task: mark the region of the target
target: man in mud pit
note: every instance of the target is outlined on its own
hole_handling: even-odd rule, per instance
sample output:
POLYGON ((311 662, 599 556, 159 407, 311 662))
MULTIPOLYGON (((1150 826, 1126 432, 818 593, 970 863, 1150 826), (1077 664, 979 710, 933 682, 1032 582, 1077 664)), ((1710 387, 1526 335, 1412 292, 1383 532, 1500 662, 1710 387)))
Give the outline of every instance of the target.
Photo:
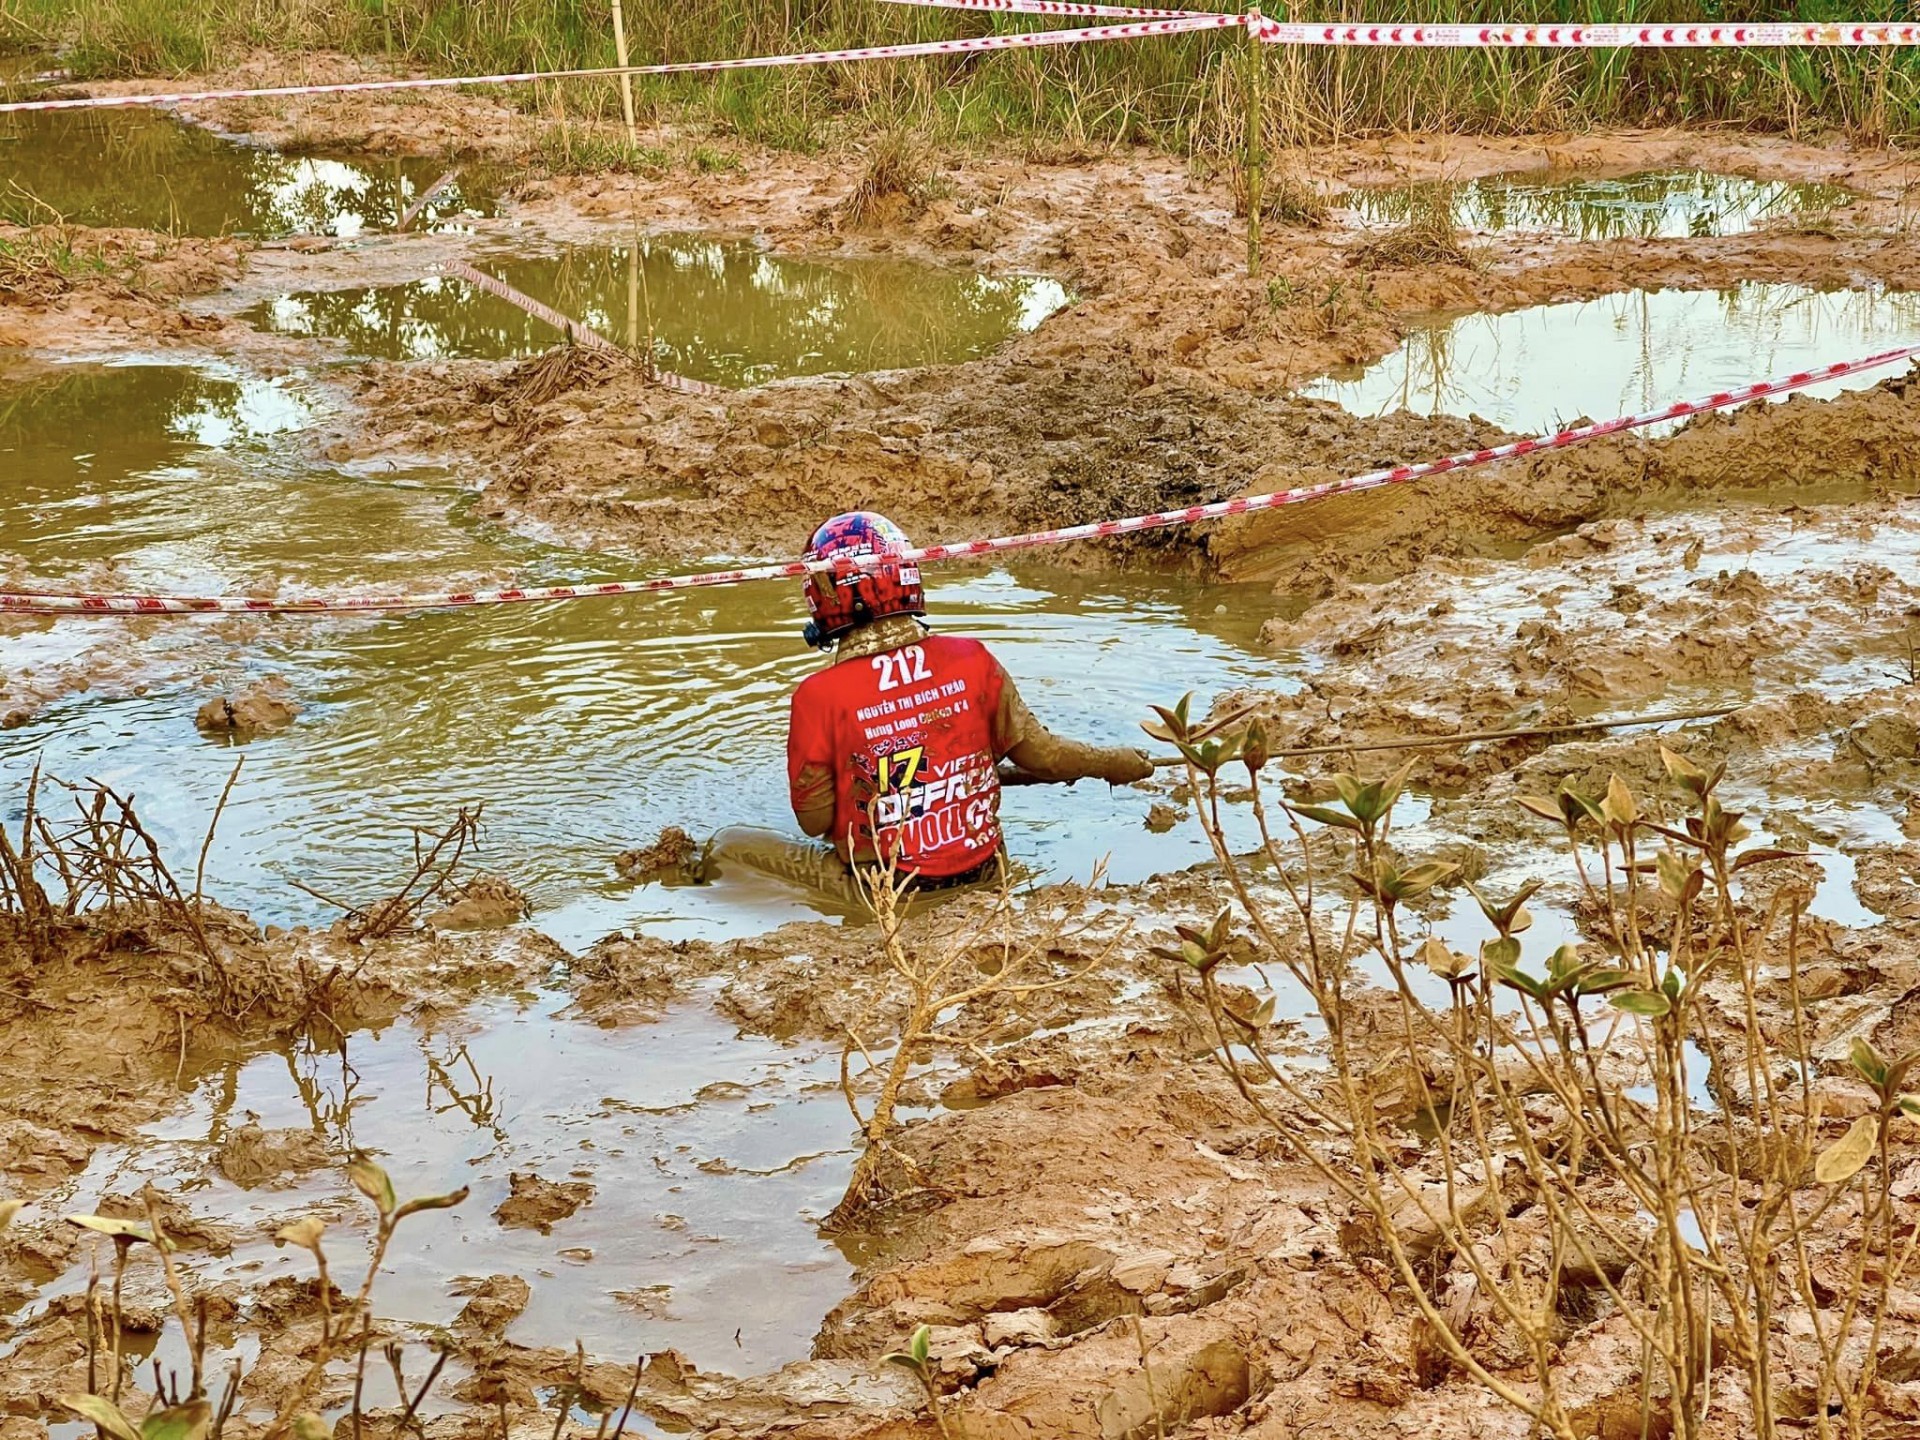
POLYGON ((805 558, 831 564, 808 578, 808 644, 832 652, 832 662, 798 686, 792 701, 788 745, 788 774, 792 807, 803 831, 828 843, 810 846, 764 830, 736 827, 716 833, 702 855, 702 879, 736 864, 793 882, 844 902, 859 896, 853 866, 873 867, 891 859, 919 890, 946 889, 997 876, 1003 849, 998 762, 1006 758, 1035 781, 1070 783, 1092 777, 1117 785, 1143 780, 1153 772, 1149 759, 1135 748, 1094 746, 1056 736, 1035 719, 997 659, 979 641, 930 632, 918 567, 896 558, 910 547, 897 525, 872 511, 830 518, 813 536, 805 558), (880 557, 863 567, 855 557, 880 557))

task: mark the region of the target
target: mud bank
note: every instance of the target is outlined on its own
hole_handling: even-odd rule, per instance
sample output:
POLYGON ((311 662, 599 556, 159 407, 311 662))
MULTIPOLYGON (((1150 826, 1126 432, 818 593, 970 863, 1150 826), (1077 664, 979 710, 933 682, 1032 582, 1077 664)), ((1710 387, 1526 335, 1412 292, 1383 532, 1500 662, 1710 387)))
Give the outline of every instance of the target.
MULTIPOLYGON (((1185 369, 1149 386, 1114 364, 1008 357, 979 367, 768 388, 730 406, 701 410, 650 387, 616 380, 531 407, 515 404, 516 377, 491 375, 452 394, 423 399, 417 373, 374 377, 359 399, 372 413, 408 416, 386 442, 407 454, 455 436, 462 452, 499 455, 506 475, 488 485, 481 506, 504 520, 535 520, 588 546, 689 554, 787 554, 794 542, 793 515, 879 504, 902 515, 918 537, 954 539, 1043 528, 1327 481, 1401 462, 1490 446, 1518 437, 1480 421, 1395 414, 1364 420, 1326 402, 1254 395, 1185 369)), ((1900 488, 1914 483, 1920 389, 1899 378, 1866 395, 1764 406, 1695 422, 1674 439, 1619 439, 1467 475, 1196 530, 1162 532, 1107 549, 1104 558, 1145 554, 1231 580, 1259 580, 1309 594, 1338 574, 1392 574, 1437 553, 1473 555, 1669 497, 1761 484, 1814 485, 1863 477, 1900 488)), ((1101 547, 1082 544, 1060 554, 1067 564, 1102 564, 1101 547)))
MULTIPOLYGON (((1396 416, 1363 423, 1289 399, 1287 391, 1329 370, 1378 360, 1434 313, 1497 312, 1665 286, 1701 290, 1755 281, 1823 287, 1902 286, 1919 268, 1908 158, 1768 139, 1652 133, 1482 141, 1428 137, 1275 157, 1275 171, 1337 203, 1353 187, 1541 170, 1599 176, 1681 164, 1772 180, 1842 184, 1853 200, 1812 226, 1790 219, 1727 237, 1581 242, 1570 237, 1494 234, 1439 253, 1397 249, 1338 209, 1317 226, 1270 222, 1264 274, 1249 281, 1229 186, 1144 151, 1057 162, 989 152, 920 156, 923 183, 859 225, 846 208, 865 161, 857 152, 811 157, 718 145, 737 165, 687 159, 694 135, 661 129, 645 137, 659 161, 630 174, 533 174, 496 219, 476 218, 458 234, 303 240, 256 253, 249 275, 186 307, 146 312, 133 328, 152 344, 286 363, 304 347, 254 330, 241 317, 274 296, 415 279, 441 259, 671 233, 749 234, 784 256, 885 256, 1056 279, 1076 302, 997 354, 960 366, 778 383, 714 401, 656 391, 635 375, 582 374, 572 387, 527 389, 501 364, 363 365, 355 419, 319 442, 338 460, 374 465, 431 458, 486 486, 488 513, 590 546, 673 556, 788 553, 794 510, 874 503, 907 513, 914 533, 940 538, 1086 520, 1299 483, 1490 441, 1496 432, 1469 419, 1422 425, 1396 416)), ((237 134, 307 149, 524 149, 553 125, 483 98, 437 93, 395 98, 339 97, 207 107, 195 117, 237 134)), ((1279 574, 1285 558, 1248 560, 1280 538, 1288 523, 1155 538, 1134 546, 1235 575, 1279 574)), ((22 342, 60 348, 69 325, 113 341, 114 316, 43 317, 15 316, 22 342)), ((265 57, 221 81, 259 82, 280 74, 265 57)), ((1528 478, 1528 490, 1581 489, 1578 475, 1528 478)), ((320 79, 360 72, 357 63, 321 56, 320 79)), ((1692 460, 1678 460, 1662 484, 1698 484, 1692 460)), ((1077 560, 1102 564, 1102 551, 1079 546, 1077 560)))
POLYGON ((526 936, 432 936, 361 946, 309 931, 265 933, 244 916, 211 907, 200 929, 182 925, 179 913, 133 907, 55 925, 50 937, 33 937, 24 921, 8 917, 5 950, 10 997, 1 1030, 10 1059, 0 1110, 6 1143, 0 1150, 0 1174, 12 1195, 29 1195, 83 1168, 96 1145, 126 1138, 176 1102, 180 1077, 202 1072, 223 1058, 319 1034, 336 1034, 385 1024, 410 1005, 445 1003, 483 981, 499 984, 540 974, 563 953, 526 936))
MULTIPOLYGON (((253 1365, 245 1423, 261 1423, 313 1355, 324 1309, 307 1275, 266 1271, 287 1194, 352 1157, 351 1057, 510 1006, 547 1006, 496 1043, 519 1069, 584 1072, 592 1113, 556 1108, 511 1137, 479 1087, 427 1089, 427 1106, 473 1107, 482 1155, 447 1148, 409 1161, 421 1181, 490 1180, 483 1249, 405 1254, 422 1275, 377 1335, 449 1355, 444 1387, 417 1419, 436 1438, 589 1432, 631 1392, 655 1427, 716 1437, 906 1440, 942 1431, 912 1375, 880 1360, 925 1324, 944 1417, 974 1440, 1191 1434, 1521 1436, 1529 1429, 1448 1359, 1350 1196, 1300 1159, 1302 1136, 1361 1168, 1377 1163, 1269 1093, 1266 1124, 1214 1059, 1222 1042, 1187 970, 1161 953, 1235 897, 1207 866, 1122 887, 1034 886, 995 935, 992 896, 953 897, 910 922, 903 947, 989 977, 1018 953, 1035 984, 969 1002, 905 1068, 881 1201, 828 1241, 794 1191, 764 1228, 806 1233, 807 1265, 724 1271, 693 1203, 854 1150, 855 1116, 798 1127, 820 1145, 759 1167, 646 1127, 706 1107, 837 1106, 835 1050, 851 1031, 846 1089, 870 1107, 910 1003, 871 927, 803 923, 722 944, 624 931, 570 954, 530 933, 353 944, 209 910, 192 934, 129 909, 0 947, 0 1174, 10 1196, 51 1198, 107 1156, 100 1208, 139 1217, 138 1180, 167 1182, 166 1217, 218 1315, 220 1350, 253 1365), (826 1288, 801 1359, 739 1378, 659 1337, 681 1295, 610 1270, 664 1234, 687 1275, 730 1275, 698 1331, 724 1357, 754 1317, 826 1288), (246 1117, 165 1175, 185 1079, 215 1077, 244 1111, 243 1061, 301 1046, 341 1058, 340 1091, 297 1088, 334 1128, 246 1117), (656 1077, 692 1005, 704 1040, 795 1067, 799 1097, 723 1078, 656 1077), (555 1316, 603 1328, 578 1352, 551 1331, 555 1316)), ((339 379, 355 405, 314 440, 341 466, 434 456, 478 488, 487 514, 667 561, 720 552, 791 553, 806 515, 875 503, 927 538, 1058 523, 1313 481, 1507 438, 1475 418, 1359 417, 1285 392, 1310 375, 1383 356, 1430 311, 1499 310, 1650 285, 1907 283, 1920 257, 1901 221, 1905 161, 1763 141, 1634 135, 1356 148, 1288 162, 1326 188, 1542 167, 1614 173, 1677 164, 1848 184, 1864 196, 1825 231, 1652 242, 1498 238, 1396 267, 1358 225, 1273 226, 1262 282, 1245 280, 1228 191, 1156 156, 959 157, 874 231, 845 223, 858 160, 755 155, 743 170, 546 179, 472 233, 254 251, 184 246, 195 265, 170 296, 119 295, 108 278, 1 299, 0 327, 42 350, 141 345, 178 359, 320 363, 315 347, 254 332, 238 316, 278 292, 393 278, 529 227, 553 242, 656 229, 752 231, 792 253, 891 254, 1055 275, 1078 302, 996 355, 958 367, 787 382, 712 401, 666 394, 629 372, 460 363, 360 365, 339 379)), ((1789 1016, 1770 990, 1757 1014, 1771 1036, 1805 1025, 1824 1147, 1873 1104, 1848 1060, 1857 1039, 1895 1056, 1920 1047, 1913 951, 1920 919, 1920 706, 1913 668, 1920 390, 1906 377, 1830 401, 1797 400, 1478 475, 1135 547, 1153 561, 1274 586, 1232 593, 1274 616, 1264 638, 1308 683, 1217 698, 1217 713, 1256 705, 1275 745, 1347 745, 1684 703, 1739 707, 1715 723, 1593 739, 1547 734, 1462 748, 1338 753, 1283 762, 1295 799, 1328 799, 1332 772, 1415 764, 1395 853, 1458 867, 1408 914, 1447 946, 1473 951, 1490 934, 1462 881, 1506 893, 1542 877, 1536 938, 1612 943, 1522 798, 1624 782, 1662 808, 1677 802, 1660 749, 1729 766, 1728 796, 1786 855, 1746 899, 1762 914, 1763 965, 1782 965, 1781 895, 1806 901, 1792 943, 1810 1004, 1789 1016)), ((40 1435, 87 1373, 86 1261, 74 1230, 35 1206, 0 1236, 0 1399, 9 1438, 40 1435)), ((1595 1258, 1544 1323, 1581 1434, 1665 1434, 1669 1419, 1642 1389, 1643 1347, 1613 1294, 1651 1283, 1634 1248, 1595 1258)), ((469 95, 209 109, 201 118, 292 144, 503 154, 537 143, 541 123, 469 95)), ((1396 1163, 1429 1187, 1486 1181, 1440 1165, 1413 1078, 1386 1070, 1396 1004, 1356 954, 1351 1037, 1396 1163)), ((1811 1251, 1815 1302, 1779 1317, 1780 1415, 1797 1423, 1824 1413, 1807 1336, 1840 1292, 1866 1223, 1851 1197, 1826 1209, 1811 1251)), ((1267 950, 1241 941, 1226 966, 1228 1003, 1305 1077, 1324 1074, 1326 1036, 1282 978, 1296 932, 1267 950)), ((1460 1253, 1421 1253, 1448 1331, 1485 1373, 1522 1385, 1528 1355, 1460 1253)), ((1904 1435, 1920 1417, 1920 1307, 1908 1277, 1889 1300, 1865 1435, 1904 1435)), ((1496 1220, 1517 1272, 1557 1268, 1542 1206, 1527 1195, 1496 1220)), ((1715 1332, 1711 1440, 1742 1435, 1742 1375, 1715 1332)), ((1886 1192, 1908 1207, 1920 1183, 1911 1125, 1889 1137, 1886 1192)), ((1196 824, 1190 776, 1155 781, 1154 826, 1196 824)), ((162 1346, 165 1300, 149 1267, 137 1291, 138 1333, 162 1346)), ((1349 900, 1349 856, 1315 832, 1332 902, 1349 900)), ((577 865, 604 871, 631 836, 592 837, 577 865)), ((1607 1222, 1640 1235, 1631 1196, 1595 1195, 1607 1222)), ((328 1420, 344 1414, 354 1382, 339 1369, 324 1388, 328 1420)), ((22 704, 82 687, 84 659, 22 704)), ((1625 1093, 1645 1080, 1628 1055, 1605 1073, 1625 1093)), ((387 1389, 374 1433, 408 1428, 387 1389)), ((324 58, 306 76, 364 73, 324 58)))
MULTIPOLYGON (((1180 968, 1153 950, 1230 898, 1218 876, 1199 871, 1123 888, 1046 887, 1023 896, 1003 939, 989 895, 951 898, 908 924, 908 954, 968 949, 969 966, 1004 963, 1004 943, 1037 951, 1044 990, 996 995, 962 1009, 904 1087, 894 1197, 840 1239, 855 1272, 845 1297, 822 1313, 806 1359, 744 1378, 662 1349, 643 1368, 636 1403, 659 1426, 710 1436, 909 1437, 938 1433, 910 1376, 877 1360, 927 1324, 946 1415, 972 1434, 1100 1437, 1180 1431, 1282 1437, 1325 1423, 1361 1434, 1524 1435, 1525 1426, 1425 1350, 1418 1320, 1351 1205, 1253 1116, 1216 1064, 1207 1015, 1180 968)), ((1647 653, 1693 657, 1685 638, 1735 637, 1759 672, 1738 682, 1764 695, 1726 719, 1659 737, 1702 763, 1723 758, 1770 833, 1819 852, 1789 879, 1815 893, 1798 950, 1831 1140, 1865 1103, 1845 1057, 1856 1036, 1893 1055, 1914 1047, 1914 851, 1902 798, 1920 777, 1920 704, 1911 685, 1872 678, 1888 652, 1883 626, 1912 606, 1905 580, 1830 563, 1829 548, 1867 545, 1897 561, 1912 519, 1855 503, 1784 516, 1771 509, 1596 524, 1543 548, 1537 563, 1441 567, 1322 602, 1329 655, 1363 616, 1393 607, 1403 618, 1353 655, 1356 683, 1381 690, 1376 705, 1324 688, 1315 702, 1272 701, 1275 740, 1373 740, 1388 725, 1452 723, 1572 692, 1566 676, 1536 677, 1538 630, 1508 636, 1491 585, 1510 616, 1559 605, 1558 625, 1585 664, 1634 666, 1647 653), (1485 688, 1461 695, 1452 645, 1480 654, 1485 688)), ((317 1030, 352 1056, 394 1016, 470 1012, 478 998, 557 977, 570 994, 567 1018, 644 1057, 676 1008, 703 994, 739 1034, 831 1047, 852 1029, 884 1067, 905 998, 871 927, 807 924, 722 944, 618 935, 571 957, 529 935, 475 941, 422 936, 363 949, 311 934, 267 936, 223 913, 206 922, 211 950, 138 914, 99 918, 31 967, 16 943, 5 1086, 6 1188, 23 1199, 56 1192, 99 1151, 168 1113, 183 1074, 317 1030)), ((552 1279, 524 1280, 483 1264, 450 1285, 423 1252, 428 1282, 384 1333, 418 1347, 423 1321, 452 1356, 431 1425, 437 1436, 493 1433, 504 1404, 511 1433, 550 1433, 559 1394, 592 1410, 623 1403, 633 1384, 631 1362, 596 1345, 586 1355, 509 1333, 552 1279)), ((1648 796, 1664 784, 1658 742, 1625 737, 1476 747, 1420 776, 1436 798, 1397 835, 1405 854, 1455 856, 1492 888, 1566 869, 1513 797, 1621 775, 1648 796)), ((17 1310, 0 1395, 15 1414, 40 1417, 85 1374, 84 1313, 68 1299, 23 1309, 83 1257, 55 1217, 29 1209, 6 1231, 4 1284, 17 1310)), ((1555 1324, 1568 1404, 1594 1435, 1638 1434, 1641 1352, 1621 1317, 1585 1292, 1555 1324)), ((296 1284, 230 1271, 213 1293, 225 1352, 263 1357, 247 1396, 270 1408, 312 1351, 315 1315, 296 1284)), ((271 1187, 342 1164, 344 1153, 268 1120, 232 1129, 212 1160, 226 1185, 271 1187)), ((591 1182, 517 1171, 502 1212, 565 1235, 643 1155, 596 1159, 591 1182)), ((194 1184, 162 1188, 189 1275, 263 1237, 207 1215, 194 1184)), ((1903 1357, 1920 1336, 1904 1294, 1886 1327, 1876 1413, 1892 1436, 1920 1410, 1903 1357)), ((1522 1363, 1499 1314, 1455 1281, 1450 1322, 1497 1374, 1522 1363)), ((1268 1040, 1297 1064, 1315 1066, 1324 1043, 1282 981, 1268 1040)), ((1436 896, 1426 920, 1456 945, 1473 943, 1455 889, 1436 896)), ((1381 1079, 1381 1106, 1404 1121, 1404 1159, 1423 1154, 1407 1088, 1381 1079)), ((1569 934, 1591 927, 1562 876, 1539 902, 1569 934)), ((1358 985, 1351 998, 1364 1032, 1392 1011, 1386 991, 1358 985)), ((1267 984, 1241 965, 1228 995, 1246 1007, 1267 984)), ((1852 1241, 1841 1223, 1817 1263, 1835 1275, 1852 1241)), ((1916 1160, 1904 1131, 1891 1152, 1903 1188, 1916 1160)), ((871 1104, 875 1078, 854 1053, 854 1094, 871 1104)), ((1782 1361, 1791 1394, 1814 1393, 1790 1352, 1782 1361)), ((143 1280, 140 1325, 166 1324, 143 1280)), ((1743 1434, 1734 1400, 1712 1436, 1743 1434)))
MULTIPOLYGON (((1387 264, 1364 232, 1342 226, 1272 228, 1264 277, 1248 281, 1229 195, 1145 157, 1060 168, 963 159, 942 172, 952 193, 876 234, 847 231, 838 218, 852 167, 771 193, 759 165, 750 184, 725 174, 699 182, 557 178, 528 192, 525 214, 557 234, 620 221, 622 211, 689 225, 752 224, 783 251, 893 254, 1026 268, 1061 279, 1076 302, 998 354, 962 366, 782 383, 716 401, 671 395, 621 376, 525 401, 511 371, 455 364, 439 375, 371 366, 359 401, 373 423, 337 441, 346 456, 457 452, 482 467, 491 514, 541 524, 588 545, 657 552, 786 554, 794 504, 891 506, 944 538, 1069 523, 1303 483, 1491 442, 1497 432, 1468 418, 1425 424, 1397 415, 1364 422, 1290 398, 1287 391, 1328 370, 1377 360, 1434 313, 1500 312, 1639 289, 1714 289, 1749 280, 1822 286, 1902 285, 1920 257, 1908 232, 1869 225, 1892 207, 1869 204, 1835 233, 1761 231, 1719 238, 1582 244, 1552 237, 1490 237, 1437 260, 1387 264)), ((1291 517, 1268 526, 1156 537, 1133 546, 1204 563, 1218 549, 1223 574, 1261 574, 1244 560, 1291 526, 1291 517)), ((1536 473, 1522 482, 1529 491, 1579 490, 1578 472, 1562 480, 1536 473)), ((1435 510, 1449 491, 1472 486, 1476 510, 1487 487, 1479 478, 1425 489, 1435 510)), ((1702 484, 1692 460, 1680 458, 1658 485, 1702 484)), ((1647 470, 1658 452, 1632 449, 1619 468, 1647 470)), ((781 159, 770 167, 801 180, 811 164, 781 159)), ((1896 429, 1885 453, 1906 448, 1896 429)))
POLYGON ((207 294, 236 279, 243 269, 246 246, 236 241, 171 238, 146 231, 57 226, 22 227, 0 223, 0 347, 70 354, 120 350, 137 344, 192 345, 221 328, 217 320, 185 313, 179 302, 185 297, 207 294))

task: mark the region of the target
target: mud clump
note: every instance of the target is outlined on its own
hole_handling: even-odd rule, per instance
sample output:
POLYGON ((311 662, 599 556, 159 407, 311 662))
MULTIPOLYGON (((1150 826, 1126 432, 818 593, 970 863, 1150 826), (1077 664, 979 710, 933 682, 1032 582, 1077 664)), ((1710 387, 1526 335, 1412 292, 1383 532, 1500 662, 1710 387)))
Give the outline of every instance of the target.
POLYGON ((649 881, 687 874, 699 852, 699 845, 687 831, 675 826, 668 826, 662 830, 653 845, 626 850, 615 856, 615 870, 624 878, 635 881, 649 881))
POLYGON ((584 1182, 550 1182, 534 1173, 510 1175, 510 1194, 495 1211, 495 1218, 503 1228, 534 1228, 547 1235, 555 1223, 570 1217, 594 1198, 596 1188, 584 1182))
POLYGON ((493 1275, 481 1280, 468 1280, 455 1283, 454 1294, 467 1297, 467 1303, 455 1318, 455 1330, 467 1330, 490 1336, 499 1336, 523 1313, 531 1299, 531 1286, 519 1276, 493 1275))
POLYGON ((254 1189, 286 1175, 306 1172, 328 1166, 333 1161, 323 1140, 309 1130, 291 1129, 267 1130, 251 1122, 232 1132, 216 1154, 215 1163, 221 1174, 243 1189, 254 1189))
POLYGON ((1172 831, 1185 816, 1186 812, 1178 807, 1163 801, 1155 801, 1150 807, 1143 823, 1148 831, 1155 834, 1163 834, 1172 831))
POLYGON ((452 890, 453 902, 431 916, 429 923, 437 929, 460 930, 498 929, 516 924, 532 916, 532 904, 524 892, 503 877, 483 873, 452 890))
POLYGON ((195 726, 206 735, 230 737, 242 742, 281 731, 292 725, 300 712, 300 706, 291 698, 286 680, 276 675, 268 677, 240 691, 208 700, 195 715, 195 726))

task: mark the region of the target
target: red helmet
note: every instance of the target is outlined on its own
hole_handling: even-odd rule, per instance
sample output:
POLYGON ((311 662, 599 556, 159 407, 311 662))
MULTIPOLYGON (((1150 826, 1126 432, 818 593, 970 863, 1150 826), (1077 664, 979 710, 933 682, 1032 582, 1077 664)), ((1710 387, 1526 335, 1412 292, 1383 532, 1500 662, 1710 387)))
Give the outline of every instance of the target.
POLYGON ((838 515, 822 524, 811 538, 804 559, 833 561, 833 567, 809 576, 806 592, 811 619, 804 633, 809 644, 822 649, 857 627, 889 616, 925 614, 924 595, 918 565, 893 558, 911 548, 906 534, 887 517, 873 512, 859 511, 838 515), (873 555, 889 557, 870 567, 861 567, 853 557, 873 555))

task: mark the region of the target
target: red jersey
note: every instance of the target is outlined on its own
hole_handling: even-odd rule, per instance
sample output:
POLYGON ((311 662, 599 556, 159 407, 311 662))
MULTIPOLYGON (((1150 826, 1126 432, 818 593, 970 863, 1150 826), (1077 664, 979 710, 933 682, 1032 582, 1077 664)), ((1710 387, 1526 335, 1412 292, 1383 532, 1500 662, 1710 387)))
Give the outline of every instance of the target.
POLYGON ((921 641, 875 655, 842 660, 804 680, 793 695, 788 744, 789 781, 798 802, 800 776, 809 765, 823 768, 834 776, 834 815, 828 838, 846 854, 897 856, 900 868, 933 879, 962 874, 992 858, 1000 848, 998 760, 1008 748, 995 733, 1006 674, 984 645, 971 639, 931 634, 921 641))

